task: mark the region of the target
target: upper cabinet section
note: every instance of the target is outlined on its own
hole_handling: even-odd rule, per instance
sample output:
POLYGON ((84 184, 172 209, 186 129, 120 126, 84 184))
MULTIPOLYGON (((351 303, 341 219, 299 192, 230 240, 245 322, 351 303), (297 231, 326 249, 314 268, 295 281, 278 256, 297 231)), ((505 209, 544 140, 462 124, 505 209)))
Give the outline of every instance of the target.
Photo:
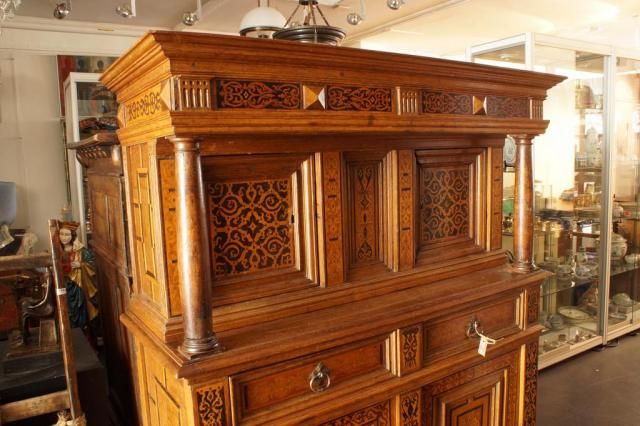
POLYGON ((368 134, 377 136, 434 133, 454 135, 477 134, 496 135, 508 133, 534 136, 543 132, 547 125, 542 119, 542 103, 549 88, 561 81, 562 77, 458 62, 352 49, 210 35, 164 32, 153 32, 148 34, 103 74, 102 81, 119 95, 120 140, 125 144, 151 126, 156 137, 179 136, 205 136, 209 139, 220 139, 227 135, 253 134, 286 135, 368 134))

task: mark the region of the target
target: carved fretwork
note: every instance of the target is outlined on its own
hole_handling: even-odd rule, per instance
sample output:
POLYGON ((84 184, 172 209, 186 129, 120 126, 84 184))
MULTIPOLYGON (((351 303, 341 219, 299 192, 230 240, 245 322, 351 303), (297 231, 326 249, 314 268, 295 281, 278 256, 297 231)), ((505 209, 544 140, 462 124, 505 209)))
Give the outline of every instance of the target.
POLYGON ((463 165, 456 167, 422 168, 420 176, 421 201, 420 236, 422 244, 426 244, 440 240, 468 236, 469 232, 469 214, 470 176, 469 167, 463 165))
POLYGON ((293 233, 292 214, 291 183, 289 179, 278 179, 243 182, 217 182, 209 185, 210 210, 213 254, 215 265, 215 276, 219 277, 293 266, 295 262, 295 251, 293 233))
POLYGON ((217 384, 198 388, 195 393, 196 397, 197 414, 198 426, 227 426, 228 422, 227 420, 225 396, 225 387, 221 384, 217 384))
POLYGON ((386 426, 391 425, 390 405, 388 401, 369 407, 320 425, 321 426, 386 426))
POLYGON ((327 93, 328 97, 328 109, 336 111, 367 111, 388 112, 392 112, 392 90, 388 88, 381 88, 338 86, 329 86, 327 93))
POLYGON ((399 399, 399 414, 398 418, 399 422, 399 426, 421 426, 421 411, 422 413, 421 404, 421 390, 415 391, 401 395, 399 399))
POLYGON ((473 114, 473 100, 471 95, 466 94, 446 93, 437 91, 423 90, 422 92, 423 108, 424 113, 462 114, 469 115, 473 114))
POLYGON ((527 344, 526 355, 525 385, 524 394, 525 401, 524 412, 524 426, 536 426, 536 399, 537 395, 538 357, 538 341, 527 344))
POLYGON ((189 77, 181 76, 175 78, 175 98, 176 110, 180 111, 191 110, 210 110, 212 93, 211 86, 211 79, 205 78, 189 77))
POLYGON ((532 287, 527 290, 527 324, 533 324, 538 321, 539 311, 539 307, 540 287, 532 287))
POLYGON ((379 236, 380 232, 379 209, 380 175, 381 161, 360 162, 348 163, 350 202, 351 231, 350 242, 350 264, 355 265, 380 261, 379 236))
POLYGON ((488 116, 520 118, 529 118, 530 116, 529 106, 530 102, 528 98, 516 98, 501 96, 487 96, 486 101, 486 108, 488 116))
POLYGON ((296 83, 268 82, 254 81, 231 80, 216 80, 217 98, 217 104, 218 108, 273 109, 300 109, 301 105, 301 96, 300 85, 296 83))

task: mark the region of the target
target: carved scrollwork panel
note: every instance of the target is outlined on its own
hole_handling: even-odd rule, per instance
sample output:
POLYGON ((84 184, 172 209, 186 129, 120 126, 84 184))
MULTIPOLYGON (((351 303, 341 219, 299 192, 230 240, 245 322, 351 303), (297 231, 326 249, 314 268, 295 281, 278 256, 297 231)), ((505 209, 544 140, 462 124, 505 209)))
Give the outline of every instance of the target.
POLYGON ((216 80, 217 98, 217 108, 255 109, 301 109, 301 94, 300 85, 296 83, 270 82, 234 80, 216 80))
POLYGON ((195 392, 196 399, 197 419, 199 426, 227 426, 229 423, 227 417, 225 394, 225 389, 223 384, 217 384, 198 388, 195 392))
POLYGON ((414 326, 402 329, 401 328, 399 336, 400 338, 399 347, 400 369, 400 374, 406 374, 410 372, 415 371, 421 368, 422 354, 422 332, 420 326, 414 326))
POLYGON ((210 213, 215 276, 219 277, 293 266, 295 262, 295 253, 292 218, 293 210, 290 179, 278 179, 243 182, 217 182, 209 184, 210 213))
POLYGON ((519 98, 500 96, 486 96, 486 110, 488 116, 519 118, 530 118, 530 100, 527 98, 519 98))
POLYGON ((470 208, 469 204, 470 186, 470 171, 467 165, 452 167, 430 167, 421 169, 420 180, 421 213, 420 222, 420 237, 422 245, 445 239, 469 236, 469 222, 470 208))
POLYGON ((538 321, 539 313, 539 305, 540 291, 539 287, 535 287, 527 290, 527 324, 533 324, 538 321))
POLYGON ((335 111, 362 111, 393 112, 392 101, 393 97, 391 88, 377 88, 350 86, 329 86, 327 91, 328 103, 328 109, 335 111))
POLYGON ((538 362, 538 341, 527 344, 526 351, 525 387, 524 394, 525 399, 524 418, 524 426, 536 426, 536 404, 537 392, 538 362))
POLYGON ((369 162, 348 163, 350 195, 349 199, 351 203, 350 213, 352 218, 351 233, 351 248, 350 259, 351 265, 379 261, 379 246, 378 242, 380 225, 378 220, 379 206, 379 170, 381 166, 381 161, 373 161, 369 162))
POLYGON ((399 426, 421 426, 421 411, 422 413, 421 404, 421 391, 418 390, 413 392, 407 393, 400 396, 399 413, 399 426))
POLYGON ((422 92, 423 108, 423 113, 456 114, 462 114, 469 115, 473 114, 473 96, 465 94, 447 93, 437 91, 423 90, 422 92))

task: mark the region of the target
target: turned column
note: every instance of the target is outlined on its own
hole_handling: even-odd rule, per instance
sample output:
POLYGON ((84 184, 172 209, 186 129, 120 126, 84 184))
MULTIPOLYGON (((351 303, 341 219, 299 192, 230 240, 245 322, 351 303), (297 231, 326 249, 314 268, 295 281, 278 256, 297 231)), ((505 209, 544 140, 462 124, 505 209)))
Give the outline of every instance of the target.
POLYGON ((513 226, 513 235, 514 255, 513 268, 519 272, 530 272, 535 268, 533 262, 533 244, 534 206, 532 148, 532 138, 525 135, 513 135, 516 142, 515 189, 514 211, 513 226))
POLYGON ((213 329, 212 314, 209 244, 207 229, 199 145, 193 138, 172 138, 175 155, 177 224, 177 241, 178 263, 184 335, 184 340, 180 349, 186 356, 190 357, 221 349, 213 329))

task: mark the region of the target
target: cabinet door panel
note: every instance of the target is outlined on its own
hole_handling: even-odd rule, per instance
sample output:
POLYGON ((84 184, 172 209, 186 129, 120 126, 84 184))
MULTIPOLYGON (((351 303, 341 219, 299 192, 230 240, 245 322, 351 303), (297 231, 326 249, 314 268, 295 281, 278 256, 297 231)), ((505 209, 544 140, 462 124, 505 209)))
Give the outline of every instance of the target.
POLYGON ((424 389, 425 412, 428 426, 493 426, 514 425, 516 421, 516 409, 519 385, 518 362, 519 350, 449 376, 435 382, 424 389))

